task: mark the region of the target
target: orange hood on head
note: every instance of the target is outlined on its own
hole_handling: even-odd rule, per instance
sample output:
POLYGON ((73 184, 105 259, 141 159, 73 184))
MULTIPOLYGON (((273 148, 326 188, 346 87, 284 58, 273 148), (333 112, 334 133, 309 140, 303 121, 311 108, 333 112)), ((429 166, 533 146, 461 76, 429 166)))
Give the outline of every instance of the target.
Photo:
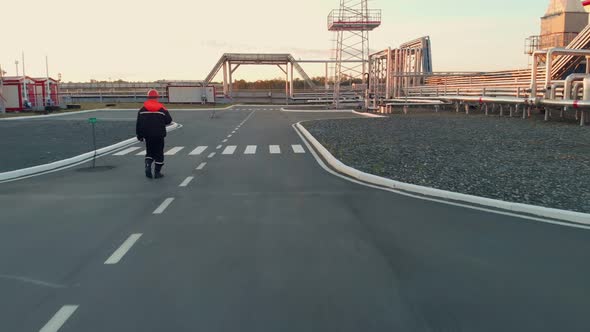
POLYGON ((148 100, 144 102, 144 108, 150 112, 157 112, 161 109, 166 109, 162 104, 155 99, 148 99, 148 100))

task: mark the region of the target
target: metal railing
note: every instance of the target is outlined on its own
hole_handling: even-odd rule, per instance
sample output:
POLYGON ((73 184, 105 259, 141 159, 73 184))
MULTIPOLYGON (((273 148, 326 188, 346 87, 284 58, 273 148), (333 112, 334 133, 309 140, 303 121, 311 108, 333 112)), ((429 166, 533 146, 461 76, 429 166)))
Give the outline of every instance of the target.
POLYGON ((364 11, 358 11, 335 9, 330 12, 328 16, 328 28, 330 31, 337 30, 372 30, 381 24, 382 14, 381 10, 377 9, 371 9, 364 11))

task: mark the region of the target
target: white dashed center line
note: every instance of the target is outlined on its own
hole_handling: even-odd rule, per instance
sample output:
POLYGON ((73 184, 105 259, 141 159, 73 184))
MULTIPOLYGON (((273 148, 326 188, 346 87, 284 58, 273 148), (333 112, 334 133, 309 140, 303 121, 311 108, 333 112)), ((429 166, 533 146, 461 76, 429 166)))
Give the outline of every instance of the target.
POLYGON ((78 308, 78 305, 64 305, 38 332, 57 332, 63 325, 73 314, 78 308))
POLYGON ((191 176, 187 177, 179 186, 180 187, 187 187, 190 182, 195 178, 191 176))
POLYGON ((208 157, 209 159, 213 158, 216 154, 217 153, 213 152, 209 154, 208 157))
POLYGON ((221 142, 224 143, 225 143, 229 140, 227 139, 225 139, 221 142))
POLYGON ((219 145, 215 148, 218 150, 222 148, 223 146, 224 145, 219 145))
POLYGON ((197 170, 201 170, 205 168, 203 167, 205 167, 207 163, 205 162, 201 163, 196 169, 197 170))
POLYGON ((231 138, 233 135, 232 136, 231 134, 227 136, 227 138, 231 138))
POLYGON ((166 209, 174 200, 174 198, 168 198, 164 200, 164 202, 155 210, 154 210, 153 214, 162 214, 166 209))
POLYGON ((131 248, 135 243, 142 235, 141 233, 136 233, 138 234, 132 234, 104 263, 106 265, 110 265, 117 264, 123 257, 131 248))

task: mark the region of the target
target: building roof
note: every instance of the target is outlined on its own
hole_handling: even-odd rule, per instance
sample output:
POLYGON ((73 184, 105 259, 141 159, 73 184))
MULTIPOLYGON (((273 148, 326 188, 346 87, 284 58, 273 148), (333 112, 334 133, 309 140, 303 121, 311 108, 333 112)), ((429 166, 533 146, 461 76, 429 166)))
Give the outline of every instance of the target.
POLYGON ((584 13, 586 12, 580 0, 551 0, 549 6, 545 15, 548 16, 556 14, 567 12, 580 12, 584 13))
MULTIPOLYGON (((44 82, 48 79, 46 77, 42 77, 40 78, 32 78, 34 81, 39 82, 44 82)), ((58 80, 54 79, 50 77, 49 76, 49 80, 54 82, 58 82, 58 80)))
MULTIPOLYGON (((23 81, 23 77, 24 79, 25 77, 21 76, 4 76, 3 79, 6 82, 12 82, 19 81, 17 82, 23 81)), ((26 79, 30 81, 33 81, 34 79, 26 75, 26 79)))

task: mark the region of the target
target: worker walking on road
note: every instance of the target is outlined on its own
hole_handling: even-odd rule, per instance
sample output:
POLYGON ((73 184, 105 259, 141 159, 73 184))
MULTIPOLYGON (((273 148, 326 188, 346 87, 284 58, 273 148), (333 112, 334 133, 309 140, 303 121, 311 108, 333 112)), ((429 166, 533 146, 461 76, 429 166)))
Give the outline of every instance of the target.
POLYGON ((164 176, 161 172, 164 162, 164 139, 166 136, 166 126, 172 123, 172 118, 167 109, 158 101, 159 95, 157 91, 152 89, 148 93, 148 98, 138 113, 136 128, 137 140, 146 142, 145 175, 149 178, 161 178, 164 176), (155 173, 152 177, 152 164, 155 163, 155 173))

